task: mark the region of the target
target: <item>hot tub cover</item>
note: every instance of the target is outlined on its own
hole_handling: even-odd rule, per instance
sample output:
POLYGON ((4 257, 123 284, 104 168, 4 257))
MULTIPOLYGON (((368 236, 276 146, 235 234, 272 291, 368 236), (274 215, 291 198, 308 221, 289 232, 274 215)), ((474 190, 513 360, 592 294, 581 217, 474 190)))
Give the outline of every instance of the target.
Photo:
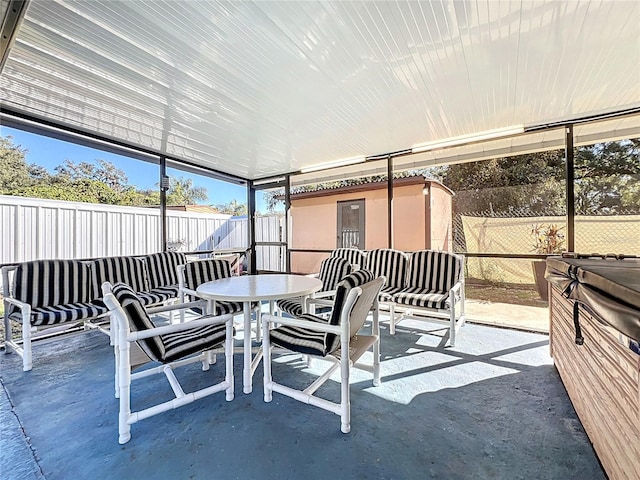
MULTIPOLYGON (((584 305, 598 320, 612 327, 636 342, 640 342, 640 258, 620 255, 605 256, 570 254, 570 256, 547 257, 545 278, 560 288, 564 296, 584 305)), ((576 318, 577 340, 580 335, 576 318)))

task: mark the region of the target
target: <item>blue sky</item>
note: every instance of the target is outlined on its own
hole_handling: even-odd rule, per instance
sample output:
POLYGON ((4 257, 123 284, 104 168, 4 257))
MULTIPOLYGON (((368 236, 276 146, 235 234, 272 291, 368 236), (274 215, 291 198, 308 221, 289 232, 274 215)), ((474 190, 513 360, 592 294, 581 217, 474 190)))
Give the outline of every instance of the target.
MULTIPOLYGON (((70 143, 8 127, 1 127, 0 132, 1 136, 12 136, 14 143, 28 150, 26 157, 27 163, 40 165, 52 173, 55 167, 64 163, 67 158, 75 163, 86 162, 94 162, 100 159, 107 161, 124 171, 130 184, 142 189, 157 188, 159 172, 159 166, 154 164, 136 160, 108 152, 70 143)), ((246 204, 246 187, 232 184, 210 178, 168 168, 168 176, 191 178, 195 186, 201 186, 207 189, 208 199, 199 203, 212 205, 228 203, 233 200, 246 204)), ((258 193, 257 198, 257 209, 263 213, 265 209, 262 194, 258 193)))

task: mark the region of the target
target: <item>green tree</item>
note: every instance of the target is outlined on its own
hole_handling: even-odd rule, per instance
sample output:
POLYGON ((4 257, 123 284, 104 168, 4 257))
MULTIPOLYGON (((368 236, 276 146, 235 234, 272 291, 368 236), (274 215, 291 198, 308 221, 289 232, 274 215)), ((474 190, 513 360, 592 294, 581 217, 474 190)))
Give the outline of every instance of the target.
POLYGON ((575 184, 576 212, 583 214, 591 214, 598 213, 613 214, 628 211, 636 212, 640 211, 640 138, 620 141, 599 143, 594 145, 577 147, 575 153, 575 184))
POLYGON ((548 151, 525 155, 452 165, 441 168, 439 173, 444 184, 454 191, 454 210, 459 213, 466 212, 495 211, 504 212, 514 211, 527 212, 560 212, 564 207, 564 151, 548 151))
POLYGON ((32 185, 32 179, 30 174, 29 167, 26 162, 26 156, 29 151, 14 143, 11 136, 6 137, 0 137, 0 194, 13 195, 22 188, 32 185))
POLYGON ((167 194, 167 205, 191 205, 196 204, 197 201, 202 201, 208 198, 206 187, 200 187, 194 186, 192 180, 181 177, 170 179, 170 188, 167 194))
POLYGON ((247 214, 247 208, 246 204, 239 203, 235 198, 229 202, 224 204, 218 204, 214 207, 222 213, 227 214, 234 216, 239 216, 247 214))

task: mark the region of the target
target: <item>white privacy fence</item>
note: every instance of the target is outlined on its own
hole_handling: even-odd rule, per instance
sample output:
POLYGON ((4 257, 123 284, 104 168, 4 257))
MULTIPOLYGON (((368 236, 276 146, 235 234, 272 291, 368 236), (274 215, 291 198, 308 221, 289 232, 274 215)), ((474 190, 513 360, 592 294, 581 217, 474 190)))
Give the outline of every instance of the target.
MULTIPOLYGON (((160 209, 153 208, 128 207, 8 196, 0 195, 0 264, 48 258, 88 258, 125 255, 140 255, 161 251, 161 226, 160 209)), ((167 241, 181 244, 180 251, 188 251, 235 248, 244 248, 248 246, 247 217, 233 217, 223 214, 208 214, 167 210, 167 241)), ((278 217, 257 217, 256 222, 256 241, 280 241, 282 219, 278 217)), ((264 247, 258 250, 258 269, 280 270, 283 260, 279 247, 264 247)))

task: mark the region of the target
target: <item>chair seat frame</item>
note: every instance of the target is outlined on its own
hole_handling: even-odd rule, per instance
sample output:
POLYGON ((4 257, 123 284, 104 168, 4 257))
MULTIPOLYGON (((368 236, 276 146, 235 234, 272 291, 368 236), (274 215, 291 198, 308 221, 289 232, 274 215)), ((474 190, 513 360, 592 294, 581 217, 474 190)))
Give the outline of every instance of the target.
MULTIPOLYGON (((127 316, 111 292, 105 294, 104 300, 109 308, 112 318, 112 331, 116 337, 116 366, 115 370, 116 390, 116 398, 119 398, 119 416, 118 427, 120 444, 127 443, 131 437, 131 425, 139 421, 166 411, 178 408, 215 393, 224 391, 227 402, 234 399, 233 348, 233 317, 229 314, 216 317, 208 317, 176 324, 160 326, 142 331, 130 331, 127 316), (202 371, 209 371, 209 365, 215 363, 215 357, 212 350, 174 361, 165 363, 132 374, 132 369, 135 365, 132 361, 132 346, 139 340, 216 324, 225 324, 225 376, 224 380, 208 387, 189 393, 184 392, 174 372, 175 368, 198 362, 202 363, 202 371), (170 400, 139 411, 131 411, 131 382, 153 375, 162 373, 165 375, 174 393, 174 398, 170 400)), ((183 305, 178 304, 147 310, 150 314, 193 307, 192 303, 183 305)), ((102 288, 107 292, 111 289, 107 286, 102 288)))
MULTIPOLYGON (((333 325, 300 319, 268 315, 262 315, 263 339, 264 402, 271 402, 274 391, 294 399, 326 410, 340 416, 342 433, 349 433, 351 426, 350 401, 350 388, 349 381, 351 368, 356 368, 373 373, 373 386, 380 386, 380 341, 378 308, 377 297, 374 301, 372 311, 372 330, 370 335, 357 333, 351 337, 351 327, 349 318, 351 310, 363 290, 359 287, 355 287, 350 290, 341 313, 340 325, 333 325), (271 362, 273 348, 268 331, 273 323, 304 328, 314 331, 338 335, 340 339, 340 348, 324 357, 310 354, 311 358, 325 360, 331 363, 328 369, 304 390, 297 390, 273 380, 271 362), (337 369, 340 369, 341 387, 340 402, 333 402, 315 395, 317 391, 337 369), (373 351, 373 360, 371 364, 364 364, 357 362, 371 347, 373 351)), ((384 280, 381 277, 378 281, 378 291, 384 280)))

